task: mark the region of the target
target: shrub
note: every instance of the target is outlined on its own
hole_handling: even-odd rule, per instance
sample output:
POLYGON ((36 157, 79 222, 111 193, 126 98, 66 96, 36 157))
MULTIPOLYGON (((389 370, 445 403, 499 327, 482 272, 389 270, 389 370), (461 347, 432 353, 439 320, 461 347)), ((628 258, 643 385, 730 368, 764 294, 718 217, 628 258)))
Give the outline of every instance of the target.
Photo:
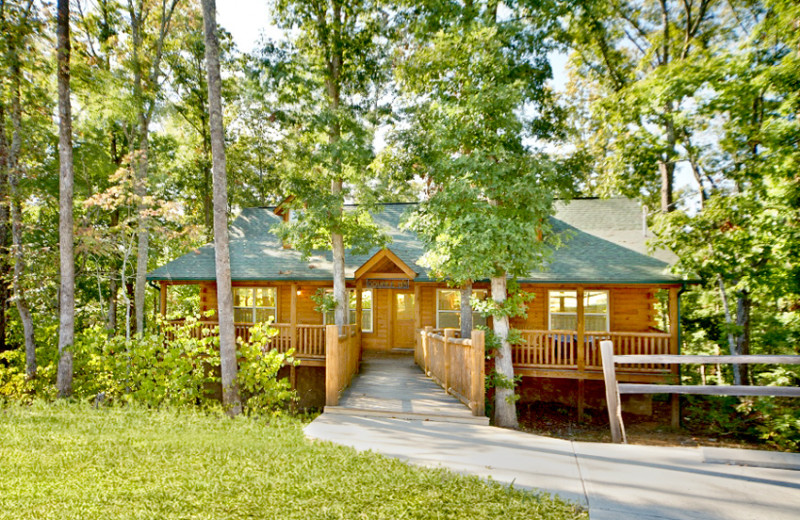
MULTIPOLYGON (((215 407, 219 405, 214 396, 219 384, 219 340, 216 327, 201 327, 199 318, 190 318, 179 324, 158 323, 160 330, 131 340, 118 336, 109 337, 106 329, 99 325, 79 331, 74 344, 73 398, 85 400, 89 399, 111 403, 135 403, 150 407, 167 406, 190 406, 215 407)), ((238 342, 239 382, 245 397, 245 410, 250 413, 274 410, 290 401, 293 395, 286 380, 278 380, 277 374, 286 361, 292 362, 291 352, 284 354, 269 349, 269 343, 278 331, 265 324, 259 324, 250 329, 249 340, 238 342)), ((36 379, 27 380, 24 369, 24 352, 18 350, 0 353, 0 398, 28 402, 35 398, 54 399, 57 361, 52 358, 39 366, 36 379)))

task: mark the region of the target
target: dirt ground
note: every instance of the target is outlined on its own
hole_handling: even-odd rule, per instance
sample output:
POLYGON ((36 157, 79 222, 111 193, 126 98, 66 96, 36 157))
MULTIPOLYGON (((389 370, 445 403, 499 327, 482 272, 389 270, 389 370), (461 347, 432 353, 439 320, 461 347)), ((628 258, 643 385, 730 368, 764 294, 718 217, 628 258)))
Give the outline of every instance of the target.
MULTIPOLYGON (((606 409, 585 409, 585 417, 582 423, 577 422, 577 409, 559 403, 535 402, 535 403, 518 404, 521 430, 540 435, 571 440, 593 442, 611 442, 608 418, 606 409)), ((684 428, 673 430, 670 425, 670 404, 665 402, 653 402, 653 416, 644 416, 624 413, 623 417, 628 443, 633 444, 661 446, 682 446, 686 447, 705 446, 767 450, 774 449, 765 444, 711 434, 699 430, 689 431, 684 428)))

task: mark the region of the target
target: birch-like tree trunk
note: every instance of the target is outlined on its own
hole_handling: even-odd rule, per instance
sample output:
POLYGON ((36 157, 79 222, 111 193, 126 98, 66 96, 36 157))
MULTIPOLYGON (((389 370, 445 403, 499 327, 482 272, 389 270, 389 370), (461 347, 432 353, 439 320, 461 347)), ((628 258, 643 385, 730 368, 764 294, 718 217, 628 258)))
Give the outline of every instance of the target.
MULTIPOLYGON (((333 264, 333 294, 336 305, 335 310, 335 323, 339 328, 341 333, 349 318, 349 303, 347 295, 345 276, 345 256, 343 236, 342 233, 332 232, 331 237, 333 264)), ((342 186, 341 180, 332 182, 332 193, 337 194, 341 192, 342 186)), ((339 216, 341 219, 341 209, 339 216)))
MULTIPOLYGON (((733 321, 731 315, 729 303, 727 296, 725 286, 722 277, 718 275, 718 284, 724 312, 726 324, 728 327, 727 335, 729 344, 730 354, 733 355, 739 355, 738 346, 731 328, 733 325, 733 321)), ((742 383, 740 364, 732 364, 734 385, 741 385, 742 383)))
POLYGON ((470 338, 473 325, 473 315, 471 305, 472 287, 472 283, 470 282, 464 285, 460 290, 460 333, 462 338, 470 338))
POLYGON ((26 264, 22 234, 22 222, 21 199, 19 192, 19 185, 20 173, 19 160, 22 142, 21 78, 22 74, 19 59, 13 59, 10 69, 12 102, 11 107, 11 117, 13 130, 11 147, 8 156, 8 182, 10 190, 10 204, 12 224, 13 252, 14 259, 13 280, 14 299, 23 327, 23 332, 25 344, 26 376, 30 380, 35 377, 37 368, 36 357, 36 348, 33 321, 25 294, 23 280, 26 264))
POLYGON ((68 397, 72 391, 74 327, 74 264, 73 241, 73 154, 71 136, 72 129, 71 118, 70 91, 70 13, 69 0, 58 0, 57 7, 57 74, 59 109, 59 212, 60 283, 59 304, 60 319, 59 334, 59 359, 57 375, 57 390, 59 397, 68 397))
MULTIPOLYGON (((333 16, 332 21, 332 32, 330 47, 330 56, 327 62, 328 75, 326 82, 331 112, 334 118, 329 134, 329 142, 334 146, 341 140, 341 127, 337 119, 341 98, 341 69, 343 60, 342 37, 342 15, 341 4, 335 0, 332 3, 333 16)), ((345 276, 345 262, 344 239, 342 232, 334 228, 331 234, 331 242, 333 261, 333 294, 335 302, 335 323, 341 332, 344 326, 348 323, 349 315, 349 304, 346 287, 345 276)), ((335 178, 331 184, 331 193, 338 196, 342 193, 343 183, 342 178, 335 178)), ((333 218, 335 222, 341 222, 343 209, 340 205, 335 211, 333 218)))
MULTIPOLYGON (((518 428, 518 423, 516 409, 515 393, 513 388, 514 374, 511 351, 511 346, 508 340, 510 325, 508 316, 495 316, 493 320, 494 325, 493 329, 496 336, 500 341, 500 347, 495 356, 495 371, 505 379, 506 384, 498 384, 495 388, 495 425, 508 428, 518 428)), ((491 295, 493 300, 502 306, 507 298, 507 280, 504 272, 502 276, 491 278, 491 295)))
POLYGON ((146 288, 146 277, 149 255, 149 223, 147 197, 148 160, 149 146, 149 127, 155 108, 156 92, 150 92, 149 98, 145 96, 145 79, 151 89, 157 90, 162 73, 160 65, 163 54, 164 41, 170 29, 171 19, 179 0, 161 0, 159 28, 147 75, 144 69, 141 54, 144 38, 142 33, 144 29, 145 9, 142 0, 128 0, 128 8, 131 25, 132 58, 134 98, 137 106, 138 147, 134 155, 136 163, 134 191, 137 201, 137 259, 134 292, 134 310, 137 336, 144 333, 144 311, 146 288))
POLYGON ((227 192, 226 163, 221 98, 221 83, 215 0, 202 0, 208 81, 209 119, 211 139, 213 186, 213 208, 215 259, 217 290, 223 405, 230 416, 238 415, 241 411, 241 403, 237 378, 237 365, 230 264, 227 219, 227 192))

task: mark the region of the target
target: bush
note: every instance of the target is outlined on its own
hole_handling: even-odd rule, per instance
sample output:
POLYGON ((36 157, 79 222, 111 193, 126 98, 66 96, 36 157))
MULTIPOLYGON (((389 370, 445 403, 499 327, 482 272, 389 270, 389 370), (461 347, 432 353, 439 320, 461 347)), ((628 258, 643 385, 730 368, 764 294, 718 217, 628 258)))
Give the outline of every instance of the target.
MULTIPOLYGON (((129 340, 119 336, 110 336, 102 326, 87 328, 76 334, 74 347, 73 398, 85 400, 89 399, 111 403, 136 403, 150 407, 165 406, 196 406, 215 407, 220 403, 213 397, 219 385, 219 340, 216 328, 198 328, 199 318, 189 318, 179 325, 159 323, 159 328, 166 333, 152 332, 142 337, 129 340)), ((268 349, 270 340, 277 332, 266 324, 259 324, 251 329, 250 340, 238 344, 239 383, 245 395, 245 411, 252 412, 273 410, 286 404, 293 396, 287 381, 277 379, 279 368, 292 357, 268 349)), ((0 397, 26 402, 34 398, 54 399, 57 361, 51 360, 40 366, 35 379, 27 381, 24 370, 24 353, 18 350, 2 353, 7 366, 0 366, 0 397)))
POLYGON ((249 341, 245 342, 238 339, 238 357, 239 361, 238 382, 243 396, 245 413, 257 413, 271 411, 293 400, 295 395, 286 379, 277 379, 277 373, 285 363, 295 363, 291 349, 284 354, 269 348, 270 341, 278 334, 278 330, 271 327, 269 323, 260 323, 250 328, 249 341))

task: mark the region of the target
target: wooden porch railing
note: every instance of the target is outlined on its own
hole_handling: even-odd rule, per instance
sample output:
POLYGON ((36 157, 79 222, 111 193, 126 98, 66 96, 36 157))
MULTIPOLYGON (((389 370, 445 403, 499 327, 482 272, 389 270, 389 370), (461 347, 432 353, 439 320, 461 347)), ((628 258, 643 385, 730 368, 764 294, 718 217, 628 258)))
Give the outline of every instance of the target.
POLYGON ((473 330, 470 340, 456 338, 457 329, 444 329, 443 334, 438 334, 430 327, 426 327, 420 334, 420 339, 415 350, 415 358, 420 368, 449 394, 453 395, 470 408, 474 416, 483 416, 485 412, 485 339, 483 331, 473 330))
MULTIPOLYGON (((272 338, 268 347, 283 353, 294 347, 294 357, 310 359, 325 359, 325 325, 308 325, 300 324, 296 325, 296 343, 292 343, 292 325, 287 323, 272 323, 272 327, 278 329, 278 334, 272 338)), ((190 331, 190 338, 201 338, 212 334, 218 323, 214 321, 199 321, 190 331)), ((235 333, 237 338, 242 338, 245 342, 250 340, 250 329, 254 323, 235 323, 235 333)), ((168 340, 174 339, 176 334, 173 327, 183 325, 184 321, 180 320, 169 323, 163 333, 168 340)))
POLYGON ((549 368, 554 367, 570 369, 577 369, 577 336, 574 331, 560 330, 520 330, 524 343, 512 346, 512 361, 514 365, 541 368, 549 368))
POLYGON ((325 330, 326 334, 326 351, 327 355, 325 367, 326 379, 326 406, 338 406, 340 392, 349 386, 353 377, 359 370, 361 351, 361 347, 358 340, 357 325, 353 324, 342 327, 344 333, 340 334, 337 325, 327 325, 325 330))
MULTIPOLYGON (((598 372, 602 372, 602 362, 600 354, 600 342, 606 340, 613 341, 616 355, 660 355, 671 354, 671 335, 667 333, 645 332, 586 332, 583 336, 583 345, 580 344, 578 332, 569 330, 520 330, 524 343, 512 345, 512 359, 515 367, 541 369, 555 369, 598 372)), ((628 372, 651 373, 670 373, 669 365, 648 363, 628 366, 628 372)))

